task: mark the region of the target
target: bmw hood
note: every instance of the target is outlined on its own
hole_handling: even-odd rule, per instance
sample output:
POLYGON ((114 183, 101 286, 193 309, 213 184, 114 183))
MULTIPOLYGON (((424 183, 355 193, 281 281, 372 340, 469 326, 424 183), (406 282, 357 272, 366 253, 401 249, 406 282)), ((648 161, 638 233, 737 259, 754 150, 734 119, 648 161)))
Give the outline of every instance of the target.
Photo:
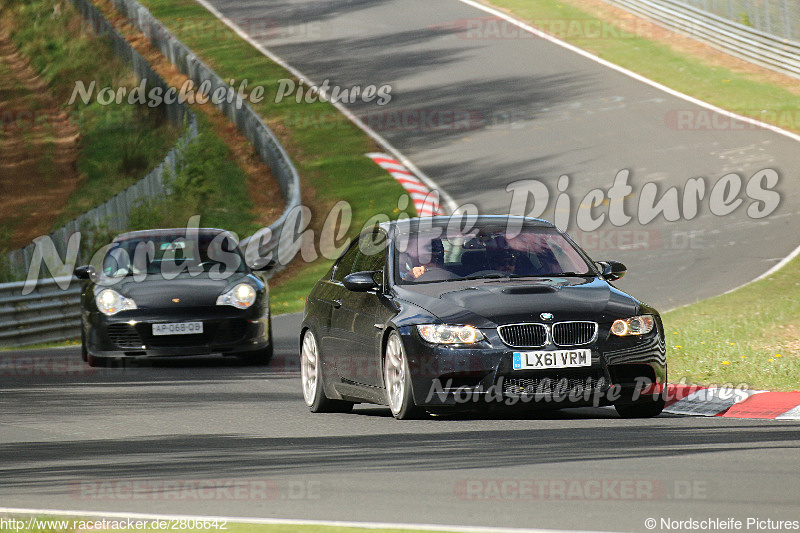
POLYGON ((554 278, 531 280, 508 279, 474 280, 402 286, 397 288, 398 297, 422 307, 445 323, 458 324, 470 324, 480 328, 492 328, 502 324, 541 321, 540 313, 552 313, 554 321, 575 320, 612 321, 617 318, 635 315, 641 304, 635 299, 598 278, 589 279, 576 277, 554 278))

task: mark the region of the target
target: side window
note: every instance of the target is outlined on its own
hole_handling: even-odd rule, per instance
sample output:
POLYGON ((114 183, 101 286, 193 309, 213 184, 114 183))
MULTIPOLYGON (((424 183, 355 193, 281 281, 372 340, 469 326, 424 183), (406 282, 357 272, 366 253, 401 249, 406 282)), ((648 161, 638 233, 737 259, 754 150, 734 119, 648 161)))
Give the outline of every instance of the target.
POLYGON ((342 282, 345 276, 351 273, 353 264, 359 251, 358 241, 355 241, 337 262, 334 268, 334 272, 332 280, 335 281, 342 282))
POLYGON ((369 271, 382 271, 385 265, 386 245, 387 241, 385 235, 379 232, 374 232, 368 235, 364 235, 360 241, 359 246, 359 251, 352 268, 352 272, 369 271))

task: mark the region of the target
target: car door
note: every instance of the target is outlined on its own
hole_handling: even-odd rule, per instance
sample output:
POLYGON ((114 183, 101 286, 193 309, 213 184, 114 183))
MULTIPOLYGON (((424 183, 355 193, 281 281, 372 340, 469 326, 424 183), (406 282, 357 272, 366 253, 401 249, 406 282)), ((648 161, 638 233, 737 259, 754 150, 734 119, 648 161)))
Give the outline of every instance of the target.
POLYGON ((376 272, 375 277, 379 289, 362 292, 351 292, 347 297, 352 303, 354 331, 354 343, 358 348, 353 357, 353 362, 358 372, 357 377, 359 383, 373 387, 382 387, 382 341, 385 325, 396 312, 394 302, 385 295, 385 276, 387 275, 385 246, 378 244, 371 252, 366 253, 362 250, 357 257, 353 267, 353 272, 366 271, 376 272))
MULTIPOLYGON (((341 306, 333 311, 332 334, 337 336, 336 345, 340 346, 337 366, 340 376, 348 382, 375 387, 380 387, 382 383, 380 360, 380 342, 383 325, 391 314, 391 304, 380 289, 363 292, 344 290, 341 299, 341 306)), ((350 272, 376 271, 376 280, 382 287, 386 263, 385 234, 375 232, 362 235, 352 267, 350 272)))
POLYGON ((342 281, 346 275, 350 273, 358 251, 358 245, 355 241, 335 264, 333 269, 331 278, 320 285, 318 290, 314 291, 316 298, 317 314, 323 317, 322 322, 318 327, 318 331, 323 358, 326 365, 334 369, 335 374, 339 374, 338 367, 346 362, 349 353, 347 326, 345 318, 340 312, 345 293, 349 292, 344 288, 342 281))

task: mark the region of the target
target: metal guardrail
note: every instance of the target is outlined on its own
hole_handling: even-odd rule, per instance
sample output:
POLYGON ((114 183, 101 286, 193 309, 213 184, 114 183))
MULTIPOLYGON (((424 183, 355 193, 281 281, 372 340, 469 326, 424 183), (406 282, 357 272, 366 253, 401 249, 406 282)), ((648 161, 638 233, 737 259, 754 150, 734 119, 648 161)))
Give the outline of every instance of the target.
POLYGON ((78 283, 71 283, 69 290, 63 290, 56 284, 69 278, 57 278, 39 282, 33 293, 23 296, 21 293, 24 282, 9 283, 0 285, 0 347, 7 347, 58 341, 79 336, 80 320, 80 302, 81 288, 78 283))
POLYGON ((605 0, 607 3, 621 7, 629 11, 654 20, 668 28, 706 42, 730 54, 771 69, 800 79, 800 42, 776 36, 683 3, 678 0, 605 0))
MULTIPOLYGON (((21 346, 78 337, 80 324, 80 285, 72 278, 58 278, 40 281, 32 293, 22 296, 23 282, 0 284, 0 347, 21 346), (68 290, 63 290, 57 285, 71 279, 68 290)), ((270 167, 286 199, 286 208, 278 221, 241 242, 240 247, 252 253, 255 249, 260 257, 275 249, 280 266, 285 265, 295 256, 301 245, 300 239, 281 239, 283 229, 287 221, 303 221, 299 175, 282 146, 257 114, 237 96, 233 103, 223 102, 218 106, 254 146, 261 160, 270 167), (248 247, 250 239, 256 239, 257 246, 248 247)), ((230 88, 225 82, 201 61, 142 6, 133 0, 113 0, 117 8, 151 39, 152 43, 182 72, 198 85, 207 80, 212 84, 210 94, 219 87, 230 88)), ((84 16, 90 16, 95 27, 111 36, 119 35, 88 0, 72 0, 84 16)), ((152 80, 162 80, 120 35, 114 45, 116 50, 130 49, 135 67, 149 70, 152 80)), ((119 203, 119 199, 111 199, 109 203, 110 214, 119 203)), ((65 231, 62 243, 65 248, 71 233, 65 231)), ((58 249, 60 243, 54 240, 59 253, 64 257, 65 249, 58 249)), ((295 228, 286 227, 292 237, 295 228)), ((192 131, 196 137, 196 122, 192 131)), ((78 229, 74 220, 71 227, 78 229)))
POLYGON ((797 40, 800 39, 800 3, 795 0, 675 0, 677 1, 754 28, 779 37, 797 40))

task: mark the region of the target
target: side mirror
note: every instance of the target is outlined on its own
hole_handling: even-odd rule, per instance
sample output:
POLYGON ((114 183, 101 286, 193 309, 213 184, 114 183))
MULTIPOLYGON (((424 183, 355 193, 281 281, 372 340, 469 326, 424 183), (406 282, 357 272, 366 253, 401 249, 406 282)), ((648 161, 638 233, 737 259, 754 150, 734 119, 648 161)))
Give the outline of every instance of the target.
POLYGON ((251 265, 252 270, 259 271, 267 271, 271 270, 276 266, 277 262, 274 260, 268 260, 263 258, 259 258, 254 261, 252 267, 251 265))
POLYGON ((75 268, 73 273, 76 277, 81 280, 88 280, 92 279, 96 277, 96 272, 94 267, 90 265, 86 265, 84 266, 80 266, 75 268))
POLYGON ((627 273, 627 267, 622 263, 615 261, 605 261, 603 262, 599 262, 602 268, 602 278, 608 281, 615 281, 620 279, 627 273))
POLYGON ((379 289, 380 283, 376 281, 375 277, 376 272, 370 271, 363 271, 347 275, 343 280, 343 284, 348 290, 356 292, 365 292, 371 290, 379 289))

